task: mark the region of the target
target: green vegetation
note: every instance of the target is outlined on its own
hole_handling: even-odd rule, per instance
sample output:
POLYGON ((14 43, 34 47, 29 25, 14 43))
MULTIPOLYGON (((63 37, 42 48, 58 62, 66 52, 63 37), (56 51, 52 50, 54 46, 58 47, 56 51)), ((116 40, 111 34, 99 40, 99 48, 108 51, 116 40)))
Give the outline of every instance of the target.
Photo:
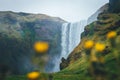
MULTIPOLYGON (((70 65, 61 71, 55 74, 55 79, 53 80, 57 80, 57 79, 56 75, 60 75, 59 74, 64 76, 65 75, 78 75, 82 77, 79 77, 79 80, 90 80, 91 78, 95 78, 91 80, 100 80, 96 77, 100 77, 96 75, 99 73, 100 75, 104 74, 103 75, 105 79, 106 80, 118 80, 120 79, 119 75, 120 71, 119 69, 120 65, 120 52, 119 48, 120 42, 120 34, 119 36, 120 28, 120 16, 117 14, 115 14, 103 13, 98 16, 98 21, 95 22, 87 26, 86 27, 84 32, 83 33, 84 35, 82 37, 81 44, 73 51, 72 55, 69 56, 69 60, 68 63, 70 65), (85 60, 93 59, 95 58, 90 58, 91 55, 88 55, 87 59, 83 54, 85 54, 86 53, 84 47, 83 48, 84 44, 87 40, 93 40, 95 43, 98 42, 105 44, 106 47, 101 56, 102 57, 103 57, 105 62, 104 64, 102 63, 95 62, 96 64, 90 62, 85 60), (116 38, 113 40, 112 41, 106 38, 107 33, 111 31, 115 31, 117 34, 116 38), (91 64, 93 68, 96 72, 97 70, 97 74, 92 75, 91 70, 90 72, 91 68, 90 66, 91 64), (78 54, 78 52, 80 56, 81 54, 82 56, 75 61, 74 55, 78 54), (101 68, 101 63, 104 66, 102 67, 101 68)), ((95 51, 93 48, 92 53, 95 53, 95 51)), ((95 56, 99 56, 101 55, 97 55, 95 56)), ((67 80, 71 80, 70 78, 67 80)), ((102 80, 104 79, 99 79, 102 80)), ((98 58, 99 60, 99 57, 98 58)))

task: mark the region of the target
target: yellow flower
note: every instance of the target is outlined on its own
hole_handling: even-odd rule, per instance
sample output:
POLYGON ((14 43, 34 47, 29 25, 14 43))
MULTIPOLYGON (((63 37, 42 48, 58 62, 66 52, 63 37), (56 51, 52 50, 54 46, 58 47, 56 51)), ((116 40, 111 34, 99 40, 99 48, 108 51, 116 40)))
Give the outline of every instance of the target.
POLYGON ((38 72, 32 72, 27 74, 28 79, 33 80, 35 80, 39 78, 40 77, 40 73, 38 72))
POLYGON ((105 49, 105 45, 101 43, 96 43, 95 46, 96 51, 101 52, 105 49))
POLYGON ((108 31, 107 37, 108 39, 115 38, 117 34, 115 31, 110 31, 109 33, 108 31))
POLYGON ((85 42, 84 47, 86 49, 90 49, 94 46, 94 42, 91 40, 89 40, 85 42))
POLYGON ((36 52, 43 53, 47 51, 49 47, 49 44, 46 42, 37 42, 34 44, 34 48, 36 52))

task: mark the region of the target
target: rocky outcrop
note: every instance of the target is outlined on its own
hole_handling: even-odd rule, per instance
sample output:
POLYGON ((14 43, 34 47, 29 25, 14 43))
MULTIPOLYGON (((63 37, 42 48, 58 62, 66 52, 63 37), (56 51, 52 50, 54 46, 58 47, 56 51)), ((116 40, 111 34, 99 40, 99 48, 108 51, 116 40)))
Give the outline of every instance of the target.
POLYGON ((60 70, 61 70, 68 66, 68 62, 69 63, 66 59, 62 58, 61 61, 63 63, 60 63, 60 70))
MULTIPOLYGON (((45 69, 48 71, 52 71, 52 68, 54 68, 54 63, 51 61, 55 59, 54 58, 50 58, 60 54, 61 48, 60 42, 61 44, 61 35, 60 37, 61 30, 61 26, 65 21, 59 18, 53 17, 48 16, 43 14, 36 14, 22 13, 24 12, 17 13, 9 11, 4 11, 0 12, 0 73, 3 69, 5 65, 8 69, 5 69, 12 74, 23 74, 30 71, 34 69, 34 67, 38 67, 32 65, 31 59, 34 55, 33 45, 35 41, 45 41, 49 42, 50 47, 48 52, 47 55, 48 57, 49 55, 50 60, 46 63, 48 67, 45 69)), ((39 61, 39 64, 37 63, 39 69, 43 69, 41 68, 41 64, 39 61)), ((37 62, 36 60, 35 62, 37 62)))
POLYGON ((109 4, 110 8, 109 6, 109 11, 115 13, 120 13, 120 5, 119 7, 120 3, 120 0, 109 0, 109 4))
POLYGON ((109 4, 106 4, 103 6, 92 15, 88 18, 87 23, 88 24, 92 23, 92 22, 96 21, 99 14, 108 10, 108 8, 109 4))

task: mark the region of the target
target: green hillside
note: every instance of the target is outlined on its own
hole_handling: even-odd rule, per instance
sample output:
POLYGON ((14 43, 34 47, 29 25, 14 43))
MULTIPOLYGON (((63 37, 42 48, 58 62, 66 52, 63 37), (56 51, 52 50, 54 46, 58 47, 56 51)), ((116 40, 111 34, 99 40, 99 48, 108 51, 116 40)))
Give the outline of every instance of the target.
MULTIPOLYGON (((117 13, 113 13, 103 12, 105 13, 101 13, 98 17, 98 20, 85 27, 85 31, 82 34, 82 38, 81 42, 72 53, 73 54, 69 56, 68 61, 69 66, 64 69, 58 73, 57 74, 60 75, 69 75, 73 76, 74 75, 78 75, 79 78, 80 76, 79 80, 92 80, 90 79, 95 78, 95 80, 118 80, 120 79, 119 75, 120 71, 119 69, 120 65, 120 46, 120 15, 117 13), (105 45, 105 49, 101 52, 99 53, 95 50, 95 46, 94 44, 93 48, 89 50, 91 51, 86 51, 88 50, 84 48, 85 42, 89 41, 87 40, 92 40, 95 44, 98 43, 104 44, 105 45), (111 40, 109 37, 107 39, 107 35, 110 33, 112 32, 110 31, 115 32, 115 38, 114 36, 111 40), (73 57, 76 55, 82 56, 79 58, 73 57), (105 79, 99 79, 99 77, 103 77, 105 79), (91 68, 93 71, 91 74, 91 68), (95 60, 94 58, 95 56, 95 60), (91 67, 92 65, 92 68, 91 67)), ((67 80, 71 80, 70 78, 67 80)), ((56 79, 55 80, 59 80, 60 79, 56 79)), ((56 76, 55 74, 55 78, 56 78, 56 76)), ((111 35, 113 34, 109 34, 111 35)), ((101 48, 100 46, 99 48, 101 48)), ((64 76, 63 78, 65 78, 64 76)), ((77 78, 76 76, 75 78, 77 78)), ((75 80, 74 78, 73 80, 75 80)))

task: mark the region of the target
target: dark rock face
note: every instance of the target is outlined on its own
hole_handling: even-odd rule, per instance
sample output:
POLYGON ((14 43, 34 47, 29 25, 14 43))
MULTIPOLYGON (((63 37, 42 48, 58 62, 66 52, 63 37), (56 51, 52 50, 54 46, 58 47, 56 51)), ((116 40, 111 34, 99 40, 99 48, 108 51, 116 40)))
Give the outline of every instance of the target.
POLYGON ((69 64, 68 60, 64 59, 63 57, 61 61, 63 62, 61 63, 60 64, 60 70, 64 69, 64 68, 68 67, 68 62, 69 64))
POLYGON ((108 3, 104 5, 99 9, 92 15, 88 18, 87 23, 88 24, 92 23, 92 22, 96 21, 99 14, 108 10, 109 4, 108 3))
POLYGON ((115 13, 119 13, 120 11, 120 0, 109 0, 109 4, 110 8, 109 6, 109 11, 115 13))
MULTIPOLYGON (((57 55, 60 55, 61 47, 60 42, 61 44, 61 35, 60 37, 61 31, 61 26, 64 21, 62 19, 48 16, 43 14, 38 14, 20 13, 16 13, 8 11, 4 12, 0 12, 0 72, 4 72, 2 71, 5 65, 6 68, 8 68, 4 70, 12 74, 23 74, 30 71, 34 70, 34 67, 38 67, 31 64, 33 63, 31 62, 32 58, 35 54, 34 50, 33 49, 33 45, 35 41, 46 41, 49 43, 50 47, 48 51, 47 55, 49 58, 53 57, 57 55)), ((50 66, 49 69, 47 68, 49 71, 52 71, 52 69, 54 65, 55 64, 50 62, 52 61, 48 60, 46 64, 48 64, 45 66, 50 66)), ((41 64, 39 63, 36 64, 39 66, 41 66, 41 64)), ((54 60, 54 58, 50 59, 52 60, 54 60)), ((39 69, 43 69, 41 68, 39 67, 39 69)))

